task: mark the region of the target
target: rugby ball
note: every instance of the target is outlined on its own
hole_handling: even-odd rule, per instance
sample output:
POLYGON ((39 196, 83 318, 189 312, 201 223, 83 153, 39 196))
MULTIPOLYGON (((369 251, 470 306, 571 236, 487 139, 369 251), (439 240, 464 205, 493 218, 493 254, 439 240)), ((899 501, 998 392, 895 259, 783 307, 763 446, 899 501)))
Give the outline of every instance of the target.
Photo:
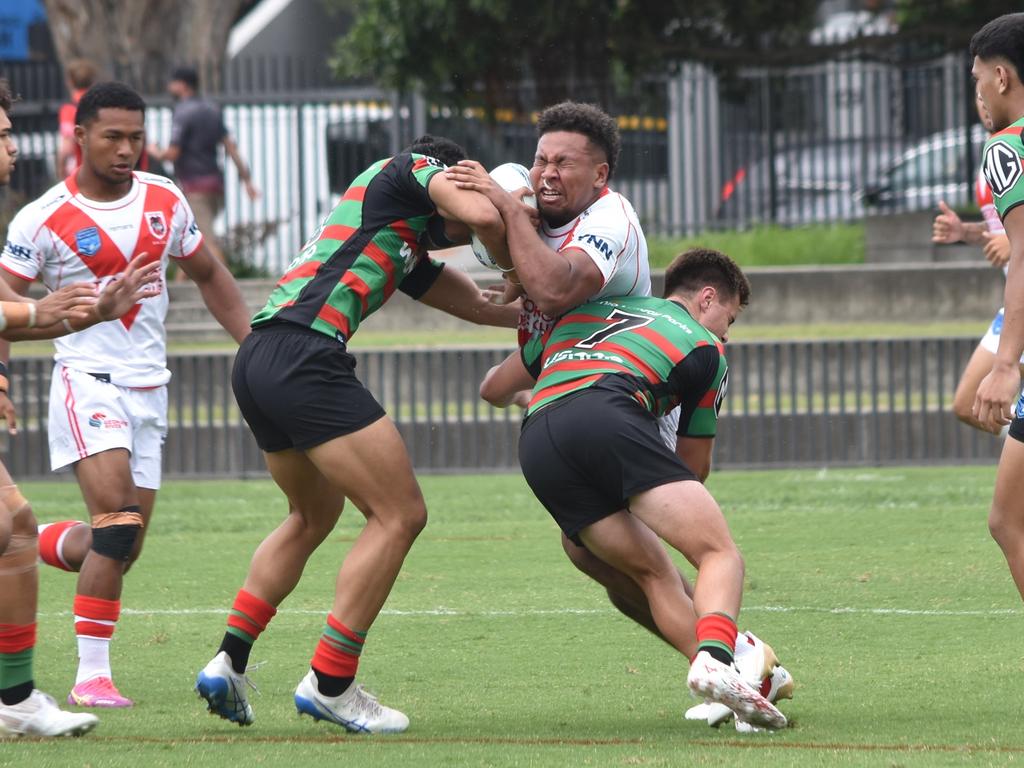
MULTIPOLYGON (((505 163, 491 170, 489 175, 505 190, 511 192, 524 187, 532 188, 528 169, 517 163, 505 163)), ((471 241, 471 247, 475 257, 481 265, 487 268, 496 270, 501 269, 487 251, 484 245, 474 232, 471 241)), ((534 194, 522 198, 523 202, 532 207, 536 208, 536 198, 534 194)))

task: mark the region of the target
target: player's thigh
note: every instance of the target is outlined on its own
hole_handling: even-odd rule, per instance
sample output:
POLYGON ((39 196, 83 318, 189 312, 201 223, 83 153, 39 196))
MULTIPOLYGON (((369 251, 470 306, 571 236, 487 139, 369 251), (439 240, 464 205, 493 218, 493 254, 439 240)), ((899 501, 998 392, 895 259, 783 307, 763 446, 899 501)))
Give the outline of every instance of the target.
POLYGON ((85 457, 74 464, 75 475, 88 511, 91 516, 115 512, 127 506, 139 505, 139 498, 131 471, 129 450, 122 448, 114 448, 85 457))
POLYGON ((657 536, 642 522, 628 512, 620 511, 604 518, 582 529, 578 534, 586 548, 607 565, 639 582, 652 578, 673 578, 673 574, 678 575, 675 567, 657 536))
POLYGON ((132 418, 124 395, 128 391, 111 383, 98 379, 92 374, 67 368, 58 363, 54 368, 51 383, 48 411, 48 439, 52 469, 57 470, 74 464, 85 458, 117 448, 132 451, 132 418))
POLYGON ((355 502, 364 513, 378 514, 393 511, 418 514, 424 505, 421 491, 414 475, 411 462, 400 435, 390 418, 384 416, 359 430, 333 439, 307 450, 309 458, 329 481, 355 502))
POLYGON ((285 494, 288 500, 290 510, 310 521, 334 524, 343 509, 345 495, 341 488, 336 486, 324 475, 304 452, 290 449, 264 454, 272 478, 285 494))
POLYGON ((695 480, 682 480, 657 486, 632 496, 629 501, 629 507, 633 514, 659 536, 683 554, 694 564, 706 553, 735 547, 725 519, 717 503, 703 484, 695 480))
POLYGON ((1020 423, 1016 419, 1011 426, 1010 435, 1004 442, 998 465, 989 524, 993 526, 1011 524, 1015 527, 1024 525, 1024 442, 1013 436, 1018 433, 1020 423))

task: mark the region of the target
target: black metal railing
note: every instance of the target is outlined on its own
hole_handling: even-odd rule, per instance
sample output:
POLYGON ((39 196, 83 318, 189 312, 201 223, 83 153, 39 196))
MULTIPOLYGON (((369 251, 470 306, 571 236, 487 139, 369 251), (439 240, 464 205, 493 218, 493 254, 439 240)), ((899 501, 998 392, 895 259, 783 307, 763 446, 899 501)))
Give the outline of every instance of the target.
MULTIPOLYGON (((971 463, 995 461, 1002 441, 958 423, 950 411, 957 380, 977 341, 974 337, 736 343, 729 345, 730 387, 721 416, 714 462, 719 467, 867 466, 916 463, 971 463)), ((389 349, 356 351, 358 374, 396 422, 418 470, 432 472, 461 472, 515 470, 520 410, 494 408, 478 399, 478 385, 489 368, 508 354, 503 348, 454 349, 389 349)), ((174 376, 169 386, 169 436, 163 453, 167 476, 243 477, 263 473, 262 459, 237 409, 229 385, 231 353, 173 355, 168 362, 174 376)), ((45 432, 52 361, 44 357, 15 358, 10 365, 12 391, 19 414, 19 435, 7 439, 4 459, 15 478, 47 477, 49 469, 45 432)))

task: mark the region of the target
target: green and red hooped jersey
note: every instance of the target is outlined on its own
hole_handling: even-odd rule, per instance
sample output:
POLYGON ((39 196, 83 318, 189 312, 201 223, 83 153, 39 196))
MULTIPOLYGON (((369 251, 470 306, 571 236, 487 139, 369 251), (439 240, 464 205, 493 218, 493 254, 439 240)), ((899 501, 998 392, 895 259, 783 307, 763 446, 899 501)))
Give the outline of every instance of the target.
POLYGON ((435 243, 443 236, 443 225, 427 192, 430 179, 445 167, 439 160, 418 154, 404 153, 377 161, 357 177, 281 277, 266 304, 253 318, 252 327, 275 321, 287 321, 319 331, 344 343, 355 333, 361 321, 381 307, 397 287, 418 299, 440 272, 441 266, 428 258, 424 247, 428 230, 435 243))
POLYGON ((568 395, 594 385, 607 375, 626 376, 635 386, 632 395, 639 405, 660 417, 679 405, 681 409, 678 434, 691 437, 712 437, 716 434, 718 413, 726 390, 728 366, 721 341, 696 321, 680 304, 662 298, 633 296, 601 299, 583 305, 565 314, 544 337, 531 340, 521 351, 523 362, 537 381, 527 412, 527 416, 568 395))
POLYGON ((992 193, 994 202, 1000 218, 1004 219, 1009 211, 1024 202, 1024 145, 1021 134, 1024 129, 1024 117, 1002 130, 992 135, 986 143, 983 158, 983 172, 992 193))

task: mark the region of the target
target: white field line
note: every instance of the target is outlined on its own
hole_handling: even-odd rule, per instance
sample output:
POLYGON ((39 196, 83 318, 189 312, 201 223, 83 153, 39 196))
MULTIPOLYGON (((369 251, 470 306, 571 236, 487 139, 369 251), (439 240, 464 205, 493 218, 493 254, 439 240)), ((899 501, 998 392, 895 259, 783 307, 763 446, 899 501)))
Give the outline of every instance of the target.
MULTIPOLYGON (((914 617, 995 617, 1024 615, 1024 609, 953 610, 931 609, 872 608, 797 606, 755 606, 743 606, 742 612, 793 613, 811 613, 841 615, 856 615, 914 617)), ((581 609, 569 608, 506 610, 459 610, 440 607, 432 609, 404 610, 398 609, 383 609, 380 616, 411 618, 426 617, 516 617, 574 615, 600 615, 617 613, 613 608, 581 609)), ((122 608, 122 615, 149 616, 172 615, 227 615, 230 606, 215 608, 150 609, 122 608)), ((281 609, 279 614, 324 616, 326 608, 317 610, 299 609, 281 609)), ((38 617, 59 617, 72 615, 71 611, 39 612, 38 617)))

